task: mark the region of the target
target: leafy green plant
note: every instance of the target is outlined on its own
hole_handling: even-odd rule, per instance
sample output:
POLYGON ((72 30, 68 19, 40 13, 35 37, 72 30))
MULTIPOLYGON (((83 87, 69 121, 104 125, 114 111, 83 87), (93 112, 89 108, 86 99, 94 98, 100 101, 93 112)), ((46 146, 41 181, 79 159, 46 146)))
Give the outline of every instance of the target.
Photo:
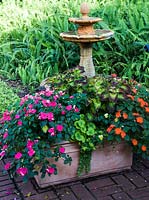
POLYGON ((13 89, 8 86, 7 84, 0 80, 0 116, 2 116, 2 113, 12 104, 16 101, 20 99, 19 98, 18 96, 13 89))
MULTIPOLYGON (((34 0, 14 1, 7 0, 0 4, 1 13, 0 20, 0 68, 5 76, 15 79, 17 78, 21 79, 24 85, 29 85, 34 86, 42 80, 49 76, 63 71, 79 63, 79 47, 75 44, 63 41, 59 35, 61 32, 65 32, 78 29, 73 23, 68 23, 68 17, 80 17, 80 8, 79 7, 82 1, 80 0, 73 2, 66 0, 62 1, 40 0, 42 1, 34 0)), ((90 16, 101 17, 105 22, 97 23, 96 28, 112 29, 115 33, 113 38, 108 41, 99 42, 93 46, 93 57, 97 72, 107 74, 116 73, 122 77, 135 78, 137 81, 142 82, 147 86, 149 86, 148 78, 149 76, 149 54, 144 51, 144 44, 149 43, 148 36, 148 20, 149 16, 148 7, 148 0, 141 1, 141 0, 134 1, 130 0, 125 1, 117 0, 112 1, 106 0, 104 1, 90 0, 91 10, 90 16)))

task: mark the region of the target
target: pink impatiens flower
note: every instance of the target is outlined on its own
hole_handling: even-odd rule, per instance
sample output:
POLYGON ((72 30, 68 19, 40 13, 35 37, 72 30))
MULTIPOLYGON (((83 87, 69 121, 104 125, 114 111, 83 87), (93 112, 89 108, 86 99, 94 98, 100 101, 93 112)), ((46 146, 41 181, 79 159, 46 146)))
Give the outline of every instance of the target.
POLYGON ((0 152, 0 159, 2 159, 5 155, 5 151, 1 151, 3 152, 0 152))
POLYGON ((5 132, 3 136, 3 139, 6 139, 8 136, 8 132, 5 132))
POLYGON ((28 169, 25 167, 21 167, 19 168, 18 168, 16 172, 19 174, 19 175, 24 176, 28 173, 28 169))
POLYGON ((75 112, 79 112, 79 108, 75 107, 74 110, 75 112))
POLYGON ((34 141, 30 140, 27 141, 27 146, 28 150, 31 150, 33 145, 34 145, 34 141))
POLYGON ((6 110, 3 114, 2 118, 0 119, 3 121, 10 121, 11 119, 10 113, 11 115, 11 113, 7 111, 6 110))
POLYGON ((64 115, 67 113, 65 111, 61 111, 61 114, 64 115))
POLYGON ((55 135, 55 131, 53 127, 49 129, 48 130, 48 131, 52 137, 53 136, 55 135))
POLYGON ((68 111, 72 110, 72 105, 68 105, 67 107, 66 105, 66 110, 68 111))
POLYGON ((58 104, 54 101, 53 101, 49 103, 49 106, 54 107, 58 104))
POLYGON ((4 167, 5 170, 9 170, 11 165, 11 163, 9 162, 5 164, 4 167))
POLYGON ((18 126, 22 126, 22 121, 20 120, 17 122, 18 126))
POLYGON ((52 112, 46 113, 43 112, 39 113, 39 119, 43 120, 48 119, 50 121, 54 120, 54 116, 52 112))
POLYGON ((55 171, 55 169, 51 167, 48 167, 46 170, 47 173, 49 174, 53 174, 55 171))
POLYGON ((65 152, 65 148, 64 147, 60 147, 59 150, 60 153, 64 153, 65 152))
POLYGON ((17 152, 15 155, 15 159, 19 159, 18 160, 22 157, 22 153, 21 152, 17 152))
POLYGON ((31 158, 35 153, 36 152, 32 149, 31 148, 28 152, 28 154, 31 158))
POLYGON ((15 117, 15 119, 19 119, 20 117, 20 115, 16 114, 15 117))
POLYGON ((8 145, 6 143, 2 148, 2 150, 6 150, 8 147, 8 145))
POLYGON ((52 112, 48 112, 50 113, 47 113, 47 117, 49 121, 50 121, 54 120, 54 116, 52 112))
POLYGON ((62 130, 63 132, 63 126, 59 124, 59 125, 56 126, 57 131, 61 132, 62 130))

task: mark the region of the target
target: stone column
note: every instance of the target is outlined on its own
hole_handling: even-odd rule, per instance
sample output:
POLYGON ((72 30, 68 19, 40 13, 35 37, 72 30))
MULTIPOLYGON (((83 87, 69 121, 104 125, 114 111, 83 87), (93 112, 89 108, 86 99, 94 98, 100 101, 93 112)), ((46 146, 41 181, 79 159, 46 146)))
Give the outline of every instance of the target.
POLYGON ((80 43, 80 61, 79 65, 84 67, 85 71, 85 75, 88 77, 92 77, 95 76, 95 69, 93 64, 92 55, 92 43, 80 43))

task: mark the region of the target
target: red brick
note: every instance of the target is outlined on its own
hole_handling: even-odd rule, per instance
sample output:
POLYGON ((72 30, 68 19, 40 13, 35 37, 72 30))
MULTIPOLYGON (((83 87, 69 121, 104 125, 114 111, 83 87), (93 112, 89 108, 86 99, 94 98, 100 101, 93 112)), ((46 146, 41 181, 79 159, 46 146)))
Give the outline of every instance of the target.
POLYGON ((115 184, 114 183, 110 178, 106 178, 102 179, 100 177, 100 179, 92 181, 89 182, 85 184, 88 188, 89 190, 93 190, 99 188, 111 185, 115 184))
POLYGON ((22 183, 24 182, 18 183, 17 184, 18 188, 19 188, 24 196, 28 195, 29 194, 33 195, 38 193, 37 192, 34 188, 32 183, 29 181, 26 183, 22 183))
POLYGON ((47 192, 46 192, 39 194, 27 197, 25 197, 25 200, 56 200, 57 198, 57 197, 54 193, 53 191, 49 191, 47 192))
POLYGON ((76 185, 71 186, 72 191, 74 192, 78 199, 85 200, 86 200, 86 196, 89 200, 94 200, 95 199, 91 194, 85 187, 84 185, 80 184, 76 185))
POLYGON ((112 178, 118 185, 118 186, 122 187, 124 191, 128 190, 132 190, 136 188, 135 187, 129 180, 129 178, 128 180, 125 176, 121 175, 116 175, 118 176, 112 176, 112 178))
POLYGON ((56 190, 57 192, 57 194, 60 198, 60 200, 78 200, 73 193, 69 188, 62 188, 58 190, 56 190))
POLYGON ((120 193, 118 193, 111 196, 115 199, 113 200, 132 200, 130 198, 126 193, 122 192, 120 193))
POLYGON ((149 160, 143 160, 143 164, 144 164, 146 168, 149 168, 149 160))
POLYGON ((101 197, 105 197, 109 195, 115 194, 116 193, 121 192, 121 188, 115 185, 111 185, 113 186, 102 187, 104 188, 99 188, 95 190, 92 190, 92 191, 94 195, 97 199, 101 199, 101 197))
MULTIPOLYGON (((113 198, 109 196, 105 197, 102 197, 101 200, 113 200, 113 198)), ((98 198, 98 200, 99 200, 99 199, 98 198)))
POLYGON ((148 185, 148 183, 146 179, 141 176, 136 172, 131 172, 129 173, 125 173, 125 174, 131 182, 132 182, 138 187, 144 187, 148 185))
POLYGON ((142 200, 142 198, 148 197, 149 200, 149 187, 145 187, 147 188, 141 188, 140 190, 140 188, 133 191, 129 191, 128 194, 133 198, 135 199, 133 200, 139 199, 137 200, 142 200))

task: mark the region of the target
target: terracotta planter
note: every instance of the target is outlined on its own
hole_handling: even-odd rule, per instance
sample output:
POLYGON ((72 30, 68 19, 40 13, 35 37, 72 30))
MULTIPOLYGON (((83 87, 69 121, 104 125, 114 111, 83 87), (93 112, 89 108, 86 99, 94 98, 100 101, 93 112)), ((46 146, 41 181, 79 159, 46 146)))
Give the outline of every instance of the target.
POLYGON ((55 164, 57 164, 58 171, 58 175, 54 175, 48 176, 48 175, 43 179, 40 178, 40 174, 37 176, 35 176, 35 179, 39 187, 43 188, 48 186, 71 181, 82 178, 95 176, 111 172, 116 172, 127 169, 130 169, 132 164, 132 154, 131 147, 127 144, 124 142, 116 144, 108 144, 104 146, 106 147, 100 147, 95 151, 92 153, 91 168, 90 172, 87 174, 82 175, 81 177, 77 177, 77 171, 79 160, 79 148, 77 144, 73 143, 64 143, 63 146, 65 147, 66 151, 72 158, 72 162, 71 166, 63 164, 63 160, 61 160, 55 164))

